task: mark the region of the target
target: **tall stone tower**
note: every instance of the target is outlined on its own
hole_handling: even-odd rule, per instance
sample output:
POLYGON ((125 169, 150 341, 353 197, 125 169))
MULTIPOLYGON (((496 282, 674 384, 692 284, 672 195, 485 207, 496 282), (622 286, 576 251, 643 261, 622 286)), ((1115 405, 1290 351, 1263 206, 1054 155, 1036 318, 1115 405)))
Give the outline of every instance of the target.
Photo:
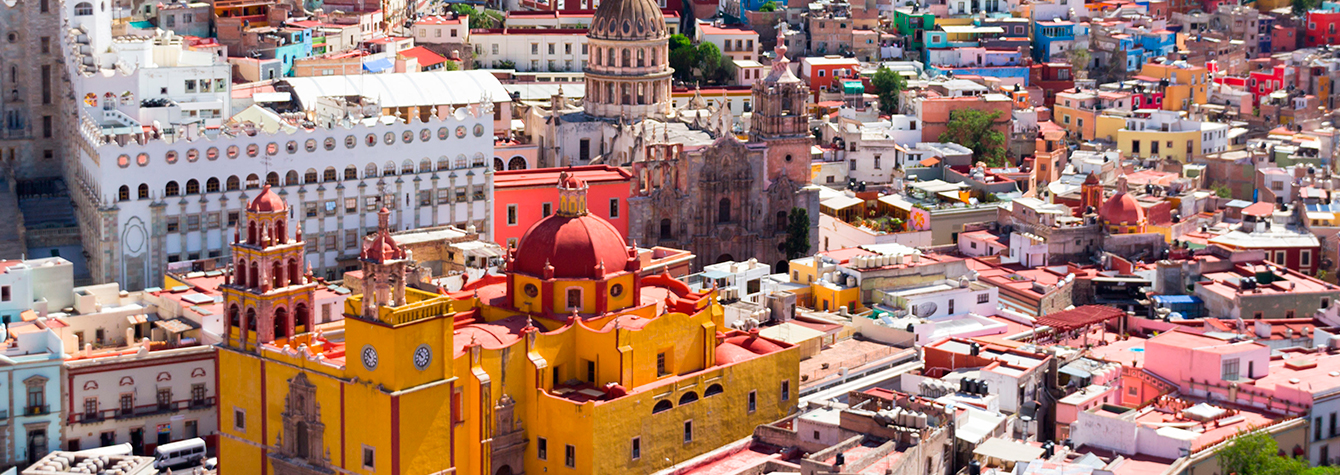
POLYGON ((785 40, 779 35, 770 74, 761 81, 754 83, 752 90, 752 102, 754 106, 749 132, 750 142, 764 142, 767 146, 766 158, 767 168, 765 176, 768 181, 778 181, 784 177, 795 183, 810 183, 809 155, 812 142, 806 114, 806 104, 810 94, 809 88, 790 71, 785 40))
POLYGON ((393 307, 405 304, 406 278, 410 260, 410 256, 408 252, 400 248, 390 234, 389 223, 390 211, 384 207, 378 212, 379 228, 376 235, 364 245, 360 255, 363 273, 363 286, 362 315, 365 319, 374 320, 379 319, 379 307, 393 307))
POLYGON ((265 185, 260 194, 246 207, 245 220, 246 234, 244 239, 236 228, 232 248, 232 270, 223 286, 227 318, 225 322, 225 345, 254 352, 259 344, 270 343, 313 330, 312 314, 316 285, 311 276, 304 273, 304 246, 300 227, 290 239, 287 228, 288 208, 283 199, 265 185))

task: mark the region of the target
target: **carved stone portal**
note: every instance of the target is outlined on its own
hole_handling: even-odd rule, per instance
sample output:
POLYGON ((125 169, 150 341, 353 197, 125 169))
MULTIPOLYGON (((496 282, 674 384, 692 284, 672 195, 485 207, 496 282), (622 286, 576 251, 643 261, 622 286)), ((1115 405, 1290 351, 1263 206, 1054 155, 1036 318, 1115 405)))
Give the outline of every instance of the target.
POLYGON ((316 387, 309 381, 303 372, 289 380, 289 391, 285 401, 285 411, 281 414, 283 430, 281 435, 275 444, 275 450, 269 454, 274 462, 276 475, 308 475, 333 473, 330 463, 330 454, 324 443, 325 426, 320 417, 320 404, 316 402, 315 393, 316 387))
POLYGON ((515 401, 508 395, 504 394, 498 401, 494 408, 496 419, 495 432, 492 444, 492 468, 489 473, 496 474, 503 474, 520 475, 524 474, 524 457, 527 440, 525 431, 520 422, 514 418, 514 411, 515 401))

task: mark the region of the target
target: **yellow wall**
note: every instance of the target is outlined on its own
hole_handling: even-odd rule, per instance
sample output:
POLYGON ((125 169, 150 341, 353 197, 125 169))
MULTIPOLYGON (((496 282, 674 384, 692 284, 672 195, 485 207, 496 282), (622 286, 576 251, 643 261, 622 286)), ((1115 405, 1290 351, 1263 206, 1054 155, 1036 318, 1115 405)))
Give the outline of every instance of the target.
POLYGON ((1117 131, 1117 147, 1127 156, 1147 157, 1154 155, 1167 159, 1171 158, 1184 163, 1188 162, 1190 158, 1199 155, 1201 148, 1201 135, 1200 131, 1174 132, 1165 132, 1149 129, 1138 131, 1124 129, 1117 131), (1155 141, 1159 142, 1159 149, 1157 153, 1153 153, 1151 144, 1155 141), (1192 154, 1187 154, 1186 148, 1186 141, 1192 141, 1192 154), (1133 153, 1135 140, 1141 142, 1139 153, 1133 153))
POLYGON ((1207 85, 1210 80, 1208 69, 1201 67, 1194 67, 1185 69, 1170 65, 1152 63, 1148 63, 1142 66, 1141 75, 1161 79, 1169 79, 1172 83, 1164 91, 1163 110, 1183 111, 1192 104, 1205 104, 1207 100, 1207 85))
POLYGON ((1094 132, 1094 138, 1115 141, 1117 136, 1117 132, 1126 126, 1125 118, 1117 116, 1099 115, 1096 119, 1096 126, 1094 132))

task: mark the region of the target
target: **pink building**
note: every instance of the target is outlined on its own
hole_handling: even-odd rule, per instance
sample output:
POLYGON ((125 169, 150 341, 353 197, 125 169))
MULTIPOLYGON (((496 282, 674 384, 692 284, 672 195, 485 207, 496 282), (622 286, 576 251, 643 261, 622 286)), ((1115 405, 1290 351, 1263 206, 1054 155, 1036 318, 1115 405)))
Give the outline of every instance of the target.
POLYGON ((558 200, 558 182, 560 173, 567 172, 586 182, 588 189, 588 212, 609 221, 626 238, 628 234, 628 201, 631 191, 633 175, 626 169, 604 165, 592 165, 579 167, 497 171, 494 175, 494 217, 492 234, 494 241, 504 246, 516 246, 525 232, 537 222, 553 213, 558 200))
POLYGON ((1253 378, 1263 377, 1269 372, 1270 348, 1253 340, 1229 341, 1202 335, 1180 332, 1166 332, 1150 339, 1145 344, 1145 353, 1144 369, 1178 385, 1181 394, 1198 397, 1205 397, 1211 392, 1227 394, 1229 387, 1242 382, 1250 382, 1253 378))

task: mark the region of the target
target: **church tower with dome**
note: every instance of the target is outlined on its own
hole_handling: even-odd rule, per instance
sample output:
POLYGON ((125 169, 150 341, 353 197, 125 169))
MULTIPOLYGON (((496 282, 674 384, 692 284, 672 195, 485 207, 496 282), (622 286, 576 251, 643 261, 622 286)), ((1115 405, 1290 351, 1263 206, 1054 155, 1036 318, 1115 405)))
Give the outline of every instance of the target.
POLYGON ((584 100, 584 112, 594 117, 609 119, 625 118, 635 121, 645 118, 664 119, 671 114, 671 70, 668 60, 668 45, 669 31, 659 6, 652 0, 606 0, 601 2, 594 14, 588 33, 589 57, 585 71, 586 96, 584 100))
POLYGON ((310 275, 304 273, 304 244, 300 227, 296 229, 291 239, 288 230, 288 207, 285 201, 266 184, 260 194, 247 205, 244 224, 246 231, 244 240, 240 230, 235 229, 232 249, 232 271, 222 287, 226 317, 225 322, 225 345, 258 352, 259 344, 272 342, 310 331, 313 324, 312 313, 316 284, 310 275))
POLYGON ((1106 201, 1098 211, 1099 217, 1107 231, 1111 234, 1139 234, 1147 232, 1147 220, 1145 211, 1134 197, 1129 194, 1127 178, 1123 175, 1117 178, 1117 192, 1106 201))
MULTIPOLYGON (((403 271, 413 266, 413 256, 396 244, 384 222, 360 253, 366 275, 362 294, 346 297, 344 318, 283 340, 261 341, 253 352, 229 344, 219 350, 220 400, 220 471, 222 475, 348 473, 592 474, 651 473, 711 451, 751 434, 757 426, 785 417, 799 401, 799 350, 793 345, 727 326, 716 288, 695 289, 665 273, 651 275, 642 270, 659 262, 629 246, 611 224, 587 210, 587 184, 565 173, 557 181, 560 197, 556 213, 533 225, 508 255, 504 275, 487 275, 454 292, 422 290, 403 285, 403 271)), ((267 189, 249 208, 248 226, 255 222, 256 243, 241 242, 235 249, 251 261, 271 262, 259 253, 287 258, 288 246, 302 247, 300 240, 267 241, 265 229, 281 226, 288 207, 267 189)), ((250 277, 229 295, 267 297, 290 291, 251 289, 250 277)))

